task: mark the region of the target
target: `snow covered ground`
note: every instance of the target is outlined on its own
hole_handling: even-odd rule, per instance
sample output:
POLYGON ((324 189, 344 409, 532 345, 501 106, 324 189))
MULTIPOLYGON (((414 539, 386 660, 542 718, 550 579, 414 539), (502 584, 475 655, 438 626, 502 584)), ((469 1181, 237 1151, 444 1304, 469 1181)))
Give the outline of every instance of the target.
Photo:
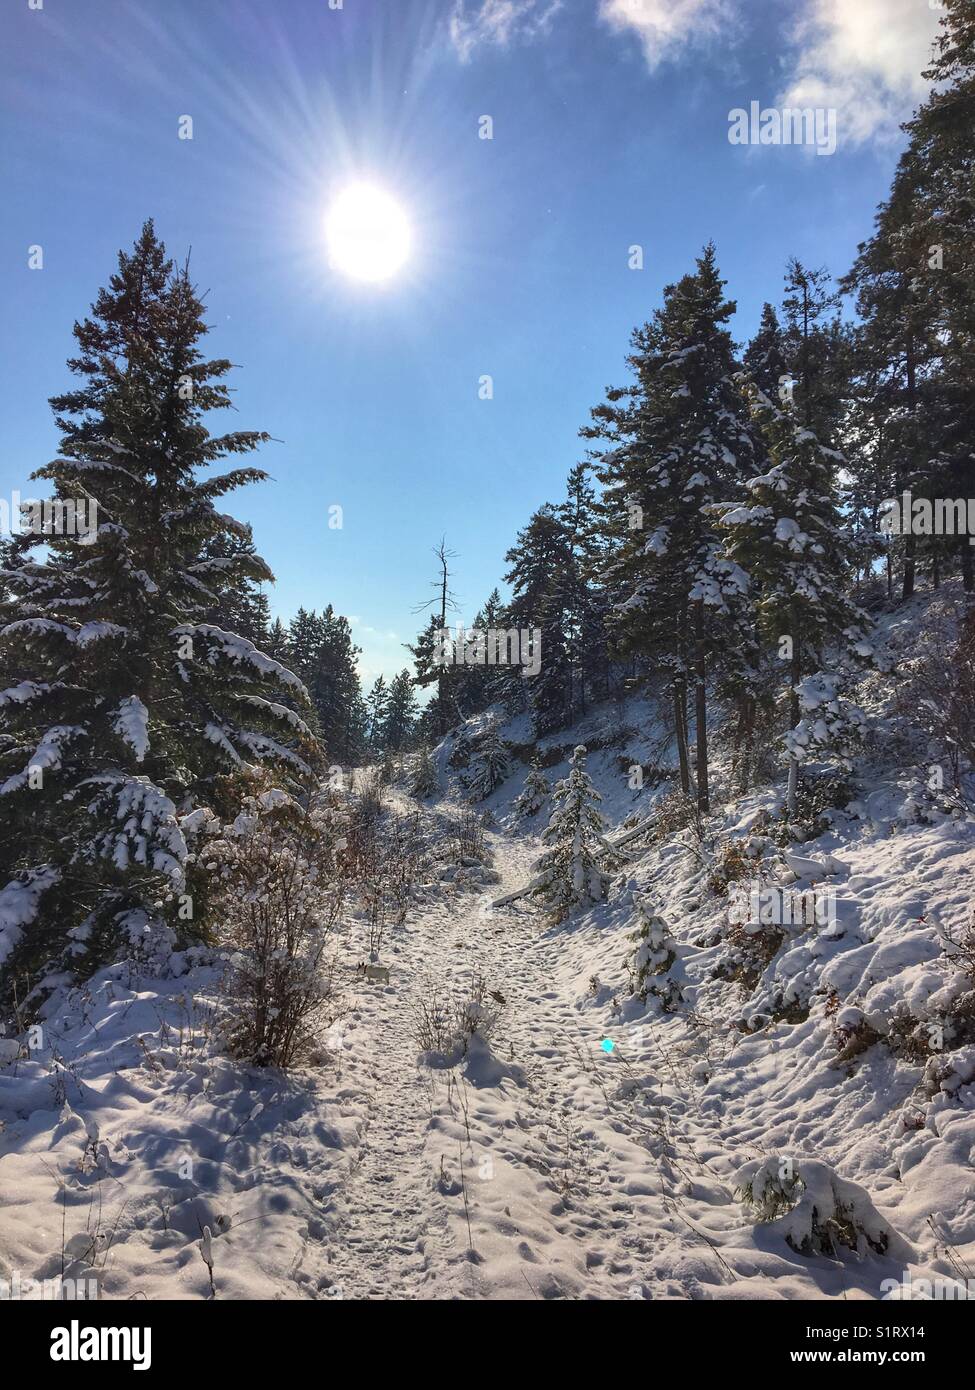
MULTIPOLYGON (((875 789, 799 852, 797 888, 828 884, 837 906, 829 924, 798 927, 755 980, 728 980, 727 899, 708 884, 714 866, 688 832, 634 848, 607 902, 557 928, 545 925, 532 898, 496 908, 491 903, 529 881, 544 817, 516 826, 509 812, 525 773, 518 770, 487 802, 496 820, 485 836, 491 874, 452 872, 419 900, 381 949, 389 984, 362 980, 363 924, 350 918, 337 934, 343 1008, 313 1064, 288 1075, 239 1067, 218 1052, 212 1030, 216 969, 203 952, 178 959, 172 979, 139 979, 121 967, 103 972, 45 1027, 30 1055, 0 1059, 0 1282, 95 1274, 102 1298, 208 1298, 212 1289, 199 1238, 210 1227, 215 1296, 232 1299, 716 1299, 879 1298, 908 1277, 959 1281, 975 1273, 975 1048, 947 1048, 935 1068, 888 1045, 904 1005, 913 1024, 933 1026, 957 981, 939 931, 970 917, 975 841, 970 821, 913 819, 896 787, 875 789), (739 1170, 788 1160, 813 1192, 832 1176, 883 1249, 800 1255, 787 1241, 796 1212, 762 1223, 739 1200, 739 1170), (644 892, 678 939, 682 1006, 671 1014, 632 995, 627 967, 636 923, 632 891, 644 892), (435 1000, 469 1000, 480 982, 487 1020, 465 1054, 421 1053, 416 1017, 435 1000)), ((628 789, 615 743, 589 759, 614 823, 653 796, 628 789)), ((761 808, 757 797, 727 806, 723 831, 747 838, 761 808)), ((458 822, 464 811, 454 784, 437 813, 458 822)), ((762 859, 787 882, 796 877, 772 845, 762 859)), ((595 710, 587 727, 557 741, 597 734, 611 716, 595 710)), ((414 807, 403 792, 392 793, 393 806, 414 807)))

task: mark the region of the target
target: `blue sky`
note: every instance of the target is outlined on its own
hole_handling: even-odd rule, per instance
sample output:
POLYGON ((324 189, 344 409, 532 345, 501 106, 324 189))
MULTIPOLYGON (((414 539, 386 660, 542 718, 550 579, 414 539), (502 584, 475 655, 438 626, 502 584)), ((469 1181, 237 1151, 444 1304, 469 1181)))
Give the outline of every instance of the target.
POLYGON ((257 459, 276 480, 237 494, 235 505, 278 578, 270 598, 276 614, 330 603, 354 620, 364 680, 402 668, 433 570, 432 548, 443 534, 457 554, 455 586, 468 621, 503 571, 503 554, 535 506, 560 497, 565 474, 584 454, 576 433, 608 384, 623 381, 628 336, 712 236, 738 312, 736 336, 752 332, 764 298, 778 299, 788 256, 843 272, 870 226, 900 147, 897 125, 924 92, 919 76, 938 17, 923 0, 806 0, 802 5, 706 0, 349 0, 112 0, 6 1, 0 22, 3 201, 0 211, 0 495, 30 494, 29 473, 56 454, 57 436, 46 398, 66 385, 71 330, 149 215, 176 257, 191 249, 195 279, 208 294, 212 352, 237 362, 235 427, 266 428, 275 438, 257 459), (394 193, 413 224, 413 253, 402 273, 381 286, 347 280, 330 268, 322 226, 332 196, 361 177, 394 193), (728 111, 754 101, 835 106, 839 149, 826 158, 799 147, 738 148, 728 143, 728 111), (644 247, 644 270, 628 269, 628 248, 644 247), (28 247, 43 247, 43 270, 28 270, 28 247), (328 528, 329 506, 343 507, 343 529, 328 528), (177 138, 182 115, 193 117, 193 140, 177 138), (477 138, 481 116, 492 116, 494 139, 477 138), (478 399, 481 376, 493 377, 494 399, 478 399))

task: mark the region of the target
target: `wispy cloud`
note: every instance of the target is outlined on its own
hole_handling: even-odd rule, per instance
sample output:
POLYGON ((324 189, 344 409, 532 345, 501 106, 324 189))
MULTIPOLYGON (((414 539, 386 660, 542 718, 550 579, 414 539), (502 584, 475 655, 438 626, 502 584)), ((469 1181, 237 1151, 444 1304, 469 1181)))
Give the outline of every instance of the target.
POLYGON ((682 50, 703 40, 717 38, 733 21, 732 9, 726 0, 599 0, 599 17, 613 29, 619 32, 631 31, 640 41, 648 65, 652 70, 665 60, 675 57, 682 50))
POLYGON ((862 144, 868 140, 896 138, 899 125, 925 95, 928 83, 921 77, 938 24, 938 12, 922 0, 813 0, 793 31, 794 57, 788 61, 789 82, 780 99, 784 106, 836 108, 838 115, 838 131, 841 143, 862 144))
POLYGON ((547 32, 553 18, 562 7, 563 0, 456 0, 449 22, 450 38, 461 60, 468 63, 477 47, 484 46, 505 47, 515 41, 530 40, 547 32))

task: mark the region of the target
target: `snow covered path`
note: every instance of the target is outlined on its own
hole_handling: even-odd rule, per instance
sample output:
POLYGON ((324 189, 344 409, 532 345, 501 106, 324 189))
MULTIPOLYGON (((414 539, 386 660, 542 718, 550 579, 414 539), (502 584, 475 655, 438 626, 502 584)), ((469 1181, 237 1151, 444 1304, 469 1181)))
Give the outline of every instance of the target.
POLYGON ((602 1034, 573 1003, 572 981, 558 971, 559 950, 530 903, 492 912, 490 902, 526 882, 539 845, 533 840, 491 831, 487 838, 503 882, 486 895, 459 893, 414 916, 383 955, 392 967, 390 986, 358 985, 358 1001, 339 1033, 342 1065, 370 1088, 369 1113, 359 1158, 342 1191, 342 1214, 323 1250, 324 1266, 309 1283, 347 1298, 523 1298, 693 1296, 702 1274, 714 1277, 721 1263, 687 1214, 679 1186, 688 1181, 705 1205, 730 1202, 731 1192, 712 1178, 683 1133, 671 1133, 667 1110, 631 1104, 648 1078, 631 1070, 618 1049, 611 1058, 601 1047, 602 1034), (460 987, 478 972, 506 1001, 498 1033, 454 1069, 419 1066, 411 1024, 411 999, 428 996, 432 981, 455 980, 460 987), (666 1275, 654 1274, 655 1257, 667 1248, 666 1275), (687 1264, 686 1282, 673 1270, 687 1264))
MULTIPOLYGON (((611 1013, 612 989, 591 975, 594 962, 617 987, 627 944, 621 932, 598 918, 547 929, 531 899, 492 911, 491 902, 525 883, 540 846, 533 837, 491 830, 486 837, 502 881, 489 892, 454 891, 413 912, 382 953, 392 972, 389 986, 356 984, 356 1003, 341 1029, 340 1078, 367 1092, 368 1117, 358 1160, 343 1186, 339 1215, 308 1261, 319 1261, 307 1285, 323 1296, 411 1299, 744 1298, 878 1297, 882 1278, 899 1278, 911 1251, 898 1248, 897 1258, 841 1261, 801 1257, 748 1221, 733 1190, 733 1175, 745 1160, 803 1150, 803 1137, 830 1112, 832 1078, 796 1077, 804 1099, 789 1123, 789 1107, 779 1116, 780 1077, 757 1109, 746 1086, 708 1087, 715 1033, 705 1022, 611 1013), (447 981, 465 998, 476 974, 505 998, 501 1019, 486 1048, 476 1038, 468 1057, 449 1068, 421 1062, 412 1022, 413 1007, 447 981)), ((730 1046, 722 1025, 718 1053, 730 1046)))
MULTIPOLYGON (((553 930, 530 898, 493 910, 490 903, 527 882, 540 844, 520 831, 487 831, 497 884, 436 882, 389 933, 380 953, 390 983, 367 983, 354 968, 364 955, 365 923, 353 919, 337 935, 342 1016, 328 1033, 320 1060, 287 1076, 243 1067, 211 1048, 207 1020, 216 974, 207 964, 168 980, 144 980, 120 967, 99 974, 34 1055, 0 1069, 0 1277, 51 1278, 90 1245, 103 1297, 206 1298, 212 1292, 198 1246, 204 1224, 212 1229, 217 1298, 416 1299, 874 1298, 908 1266, 930 1273, 930 1218, 962 1248, 975 1234, 975 1195, 970 1176, 975 1127, 971 1110, 943 1101, 924 1130, 906 1132, 897 1117, 917 1079, 878 1047, 850 1074, 829 1062, 816 1018, 746 1036, 730 1026, 729 994, 700 955, 690 1008, 665 1016, 629 997, 625 966, 634 919, 628 891, 553 930), (891 1258, 831 1259, 794 1254, 779 1233, 747 1219, 733 1189, 740 1164, 783 1154, 822 1159, 861 1185, 920 1254, 899 1247, 891 1258), (477 976, 504 1001, 497 1024, 461 1058, 421 1057, 415 1012, 437 995, 469 1000, 477 976)), ((847 852, 852 868, 845 890, 874 929, 902 932, 902 890, 872 841, 847 852)), ((687 860, 675 846, 638 870, 675 923, 688 911, 687 860)), ((970 878, 969 841, 946 830, 947 848, 927 869, 962 900, 970 878)), ((892 840, 884 852, 924 868, 929 836, 892 840)), ((448 853, 463 806, 442 802, 436 808, 448 853)), ((930 949, 918 929, 898 949, 923 963, 930 949)))

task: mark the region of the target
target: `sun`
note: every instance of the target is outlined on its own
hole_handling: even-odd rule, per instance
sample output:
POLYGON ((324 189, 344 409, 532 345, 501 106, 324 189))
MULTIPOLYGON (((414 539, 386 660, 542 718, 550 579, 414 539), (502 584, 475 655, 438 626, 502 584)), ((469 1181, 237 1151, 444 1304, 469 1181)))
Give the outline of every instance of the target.
POLYGON ((358 183, 347 187, 335 199, 327 215, 326 232, 331 265, 337 270, 354 279, 377 282, 390 279, 399 271, 409 256, 411 245, 411 229, 405 213, 397 201, 382 189, 369 184, 358 183))

